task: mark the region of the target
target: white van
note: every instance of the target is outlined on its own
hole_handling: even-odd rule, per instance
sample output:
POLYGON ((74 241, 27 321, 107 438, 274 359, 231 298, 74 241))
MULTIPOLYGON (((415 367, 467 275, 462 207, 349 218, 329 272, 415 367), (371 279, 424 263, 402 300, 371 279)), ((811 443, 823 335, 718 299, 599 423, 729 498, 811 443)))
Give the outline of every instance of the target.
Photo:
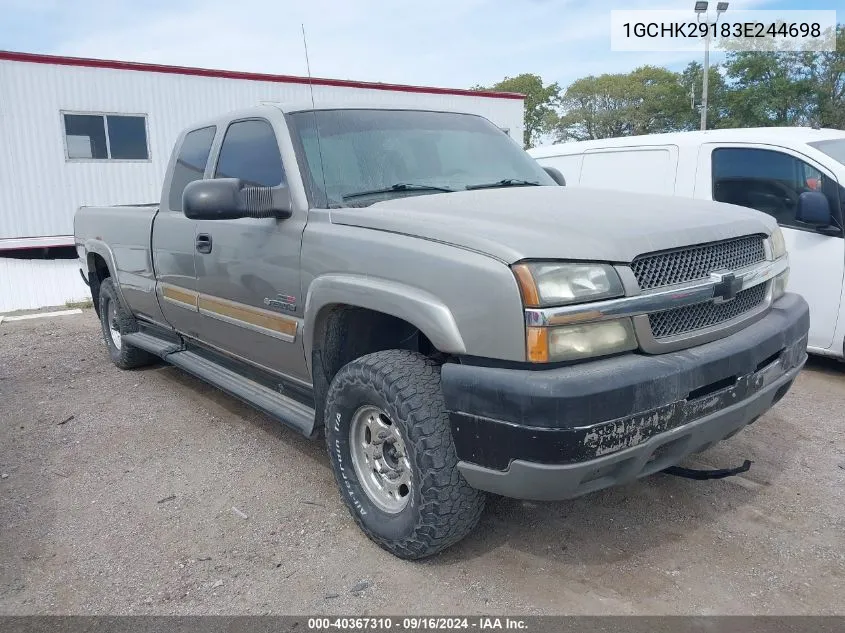
POLYGON ((843 217, 845 210, 845 131, 829 129, 793 128, 748 128, 649 135, 559 144, 532 149, 528 152, 544 167, 554 167, 564 175, 567 185, 663 194, 720 201, 756 209, 774 216, 782 228, 790 258, 789 289, 804 296, 810 305, 811 318, 808 346, 814 353, 842 358, 845 353, 845 294, 843 290, 845 267, 845 240, 843 236, 843 217))

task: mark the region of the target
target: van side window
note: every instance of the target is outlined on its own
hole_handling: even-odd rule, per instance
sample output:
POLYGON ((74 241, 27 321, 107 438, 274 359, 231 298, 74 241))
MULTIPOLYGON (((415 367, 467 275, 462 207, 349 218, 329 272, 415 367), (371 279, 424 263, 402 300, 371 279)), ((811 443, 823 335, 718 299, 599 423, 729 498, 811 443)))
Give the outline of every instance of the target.
POLYGON ((284 175, 278 143, 271 125, 265 120, 255 119, 235 122, 228 127, 221 148, 214 176, 216 178, 238 178, 253 186, 276 186, 284 183, 284 175))
MULTIPOLYGON (((820 191, 827 194, 830 190, 826 182, 827 178, 818 170, 802 160, 778 151, 748 148, 722 148, 714 150, 712 157, 713 200, 753 208, 773 216, 781 226, 805 228, 795 220, 798 200, 801 193, 809 191, 820 191)), ((831 200, 831 209, 835 209, 839 202, 831 200)))
POLYGON ((182 195, 185 188, 190 182, 202 179, 216 131, 215 125, 191 131, 186 134, 178 153, 171 180, 168 202, 170 209, 174 211, 182 211, 182 195))

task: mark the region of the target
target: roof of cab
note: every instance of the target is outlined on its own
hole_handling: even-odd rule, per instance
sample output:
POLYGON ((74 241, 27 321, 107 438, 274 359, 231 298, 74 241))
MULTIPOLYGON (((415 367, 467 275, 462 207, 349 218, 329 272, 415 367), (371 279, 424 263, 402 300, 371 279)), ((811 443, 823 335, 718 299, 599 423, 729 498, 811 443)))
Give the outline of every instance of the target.
POLYGON ((281 102, 265 101, 260 102, 260 106, 269 106, 277 108, 285 113, 292 113, 306 111, 321 110, 396 110, 442 112, 446 112, 466 114, 474 114, 458 107, 452 107, 444 106, 430 107, 408 104, 400 104, 388 102, 370 103, 354 103, 338 101, 317 102, 313 103, 309 100, 298 100, 281 102))
POLYGON ((372 104, 326 103, 313 105, 309 102, 276 102, 262 101, 257 105, 224 113, 211 118, 193 123, 186 131, 194 130, 212 126, 220 126, 232 121, 254 117, 264 117, 271 116, 273 112, 291 113, 318 110, 397 110, 454 113, 481 117, 481 115, 467 112, 463 110, 445 107, 430 108, 400 104, 372 104))
POLYGON ((535 158, 549 157, 577 153, 590 149, 660 145, 695 146, 708 142, 771 143, 803 144, 815 141, 841 138, 845 139, 845 131, 828 128, 816 129, 808 127, 762 127, 758 128, 735 128, 701 131, 680 132, 632 136, 564 143, 533 148, 528 152, 535 158))

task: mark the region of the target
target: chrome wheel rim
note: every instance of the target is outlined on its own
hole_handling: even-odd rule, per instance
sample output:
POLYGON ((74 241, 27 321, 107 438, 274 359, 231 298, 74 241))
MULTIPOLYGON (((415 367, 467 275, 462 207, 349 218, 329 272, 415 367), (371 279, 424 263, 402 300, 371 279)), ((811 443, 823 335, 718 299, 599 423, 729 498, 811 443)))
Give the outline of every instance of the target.
POLYGON ((118 322, 117 308, 114 301, 110 301, 107 312, 107 325, 111 340, 116 349, 121 350, 121 335, 118 322))
POLYGON ((387 513, 396 514, 403 510, 410 501, 412 488, 411 470, 404 441, 397 425, 393 423, 384 411, 374 406, 367 405, 360 408, 354 414, 350 427, 351 458, 357 477, 368 497, 378 508, 387 513))

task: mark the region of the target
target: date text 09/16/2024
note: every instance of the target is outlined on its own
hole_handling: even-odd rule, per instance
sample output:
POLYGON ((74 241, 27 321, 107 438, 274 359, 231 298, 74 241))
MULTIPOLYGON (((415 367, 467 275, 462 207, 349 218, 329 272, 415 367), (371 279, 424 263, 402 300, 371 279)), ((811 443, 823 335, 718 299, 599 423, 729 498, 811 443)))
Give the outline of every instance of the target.
POLYGON ((527 631, 527 625, 524 619, 504 617, 447 617, 417 616, 400 618, 384 617, 321 617, 309 618, 307 625, 309 631, 330 631, 335 630, 358 631, 387 631, 408 632, 458 630, 477 630, 481 631, 502 630, 514 630, 527 631))

